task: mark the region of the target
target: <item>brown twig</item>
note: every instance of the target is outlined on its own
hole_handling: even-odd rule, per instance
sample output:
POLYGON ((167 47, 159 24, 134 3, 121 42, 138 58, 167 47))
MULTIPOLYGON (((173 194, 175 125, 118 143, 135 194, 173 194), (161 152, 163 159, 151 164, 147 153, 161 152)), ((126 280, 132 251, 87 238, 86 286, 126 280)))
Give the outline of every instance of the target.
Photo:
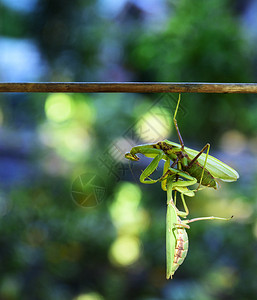
POLYGON ((257 93, 257 83, 183 83, 161 82, 39 82, 31 83, 27 82, 23 83, 14 83, 11 82, 7 83, 0 83, 0 92, 7 93, 57 93, 61 92, 68 93, 144 93, 215 93, 257 93))

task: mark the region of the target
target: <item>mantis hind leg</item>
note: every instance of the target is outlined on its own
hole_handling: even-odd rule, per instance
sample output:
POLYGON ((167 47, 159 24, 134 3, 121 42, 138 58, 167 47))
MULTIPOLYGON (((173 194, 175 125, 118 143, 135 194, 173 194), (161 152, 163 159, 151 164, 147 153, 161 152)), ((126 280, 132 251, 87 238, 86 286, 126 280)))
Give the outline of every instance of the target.
MULTIPOLYGON (((200 187, 203 179, 204 174, 204 170, 206 169, 207 160, 209 153, 210 148, 210 144, 206 144, 203 148, 195 157, 190 163, 188 166, 188 167, 192 166, 201 154, 207 149, 206 157, 205 160, 200 179, 198 188, 195 191, 199 190, 200 187)), ((181 94, 179 94, 179 96, 173 119, 174 124, 176 129, 181 146, 181 150, 185 149, 184 148, 184 143, 180 132, 179 129, 176 118, 177 114, 181 99, 181 94)))
POLYGON ((197 187, 196 191, 199 190, 200 187, 203 179, 205 168, 206 170, 206 166, 209 153, 210 148, 210 144, 208 142, 202 149, 191 161, 188 166, 188 168, 190 168, 204 152, 207 148, 206 155, 203 167, 202 172, 200 179, 198 189, 197 187))
POLYGON ((186 220, 182 221, 187 224, 190 223, 203 220, 219 220, 228 221, 232 219, 234 217, 232 216, 228 218, 218 217, 211 216, 209 217, 201 217, 188 220, 186 220))
POLYGON ((182 151, 184 148, 184 143, 180 132, 178 126, 176 118, 180 102, 181 98, 181 94, 179 94, 179 96, 177 104, 174 115, 173 120, 178 136, 181 146, 182 151))

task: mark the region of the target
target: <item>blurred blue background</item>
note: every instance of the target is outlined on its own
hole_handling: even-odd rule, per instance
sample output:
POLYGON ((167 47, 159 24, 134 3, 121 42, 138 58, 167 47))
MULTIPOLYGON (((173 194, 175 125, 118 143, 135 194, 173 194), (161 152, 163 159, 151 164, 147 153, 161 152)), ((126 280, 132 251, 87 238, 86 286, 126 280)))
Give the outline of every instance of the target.
MULTIPOLYGON (((165 226, 166 198, 159 184, 145 185, 139 183, 140 174, 150 161, 144 158, 135 163, 124 161, 124 153, 137 144, 167 139, 178 142, 172 119, 178 95, 161 94, 0 94, 0 299, 65 299, 88 300, 117 299, 255 299, 257 295, 256 277, 257 261, 256 181, 257 177, 257 95, 184 94, 177 118, 186 146, 200 150, 207 142, 211 142, 211 154, 239 171, 240 179, 233 183, 221 182, 219 190, 204 189, 188 200, 190 218, 214 215, 224 217, 235 216, 231 222, 205 222, 193 223, 188 231, 190 244, 188 256, 171 281, 165 280, 165 226)), ((135 81, 216 82, 256 82, 257 68, 257 1, 190 0, 101 0, 97 1, 37 0, 0 0, 0 81, 7 82, 38 81, 135 81)))

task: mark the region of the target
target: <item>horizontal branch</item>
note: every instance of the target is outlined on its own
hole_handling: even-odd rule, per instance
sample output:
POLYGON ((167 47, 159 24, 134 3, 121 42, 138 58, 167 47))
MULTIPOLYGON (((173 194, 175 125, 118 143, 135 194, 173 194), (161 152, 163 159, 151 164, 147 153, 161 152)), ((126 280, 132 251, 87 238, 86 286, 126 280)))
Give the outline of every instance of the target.
POLYGON ((0 83, 0 92, 7 93, 57 93, 61 92, 68 93, 110 93, 257 93, 257 83, 189 83, 155 82, 52 82, 30 83, 12 83, 0 83))

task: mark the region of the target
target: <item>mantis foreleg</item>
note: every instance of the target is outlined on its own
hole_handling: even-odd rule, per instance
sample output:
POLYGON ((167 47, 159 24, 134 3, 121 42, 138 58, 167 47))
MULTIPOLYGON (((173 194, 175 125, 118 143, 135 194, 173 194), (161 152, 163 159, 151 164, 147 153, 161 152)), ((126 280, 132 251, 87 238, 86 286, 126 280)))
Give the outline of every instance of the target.
POLYGON ((160 179, 154 180, 148 177, 157 169, 159 163, 166 155, 162 153, 161 153, 155 157, 142 173, 140 177, 140 181, 141 183, 150 184, 154 183, 158 181, 160 179))

